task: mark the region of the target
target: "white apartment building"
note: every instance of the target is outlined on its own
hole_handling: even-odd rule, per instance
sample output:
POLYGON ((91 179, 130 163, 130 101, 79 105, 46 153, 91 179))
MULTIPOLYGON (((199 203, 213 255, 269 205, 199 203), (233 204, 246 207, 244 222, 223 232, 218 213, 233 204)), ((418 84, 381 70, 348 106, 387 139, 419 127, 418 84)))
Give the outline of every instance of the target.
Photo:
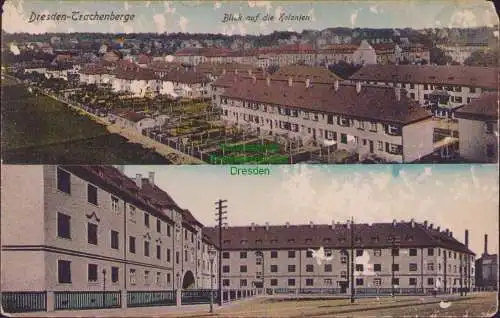
POLYGON ((202 233, 200 223, 186 210, 182 209, 162 190, 155 185, 153 172, 146 179, 139 175, 134 179, 127 178, 119 169, 109 166, 4 166, 2 168, 2 226, 1 288, 3 292, 26 291, 103 291, 144 291, 210 288, 210 269, 207 261, 210 242, 202 233))
MULTIPOLYGON (((474 253, 456 239, 448 229, 442 230, 427 222, 417 223, 413 219, 409 221, 369 224, 353 224, 351 233, 351 225, 332 222, 331 225, 320 224, 298 225, 256 225, 222 228, 222 283, 224 289, 239 288, 264 288, 270 293, 306 293, 321 289, 327 289, 339 294, 350 294, 352 278, 356 294, 369 293, 387 294, 391 292, 393 284, 396 293, 429 292, 437 290, 448 292, 461 287, 474 288, 474 253), (326 260, 319 262, 312 255, 322 247, 326 260), (351 273, 350 263, 354 265, 351 273)), ((218 236, 218 228, 207 228, 203 230, 213 239, 218 236)))
POLYGON ((336 149, 342 149, 360 154, 360 158, 377 157, 390 162, 410 162, 415 161, 433 152, 433 132, 435 124, 430 115, 415 102, 405 96, 401 89, 377 86, 340 84, 338 80, 331 84, 319 84, 307 79, 303 81, 295 81, 290 77, 288 81, 265 79, 234 77, 233 81, 221 78, 213 84, 218 91, 214 93, 216 101, 223 111, 222 118, 228 125, 236 125, 258 135, 267 135, 284 137, 289 140, 295 140, 304 145, 335 145, 336 149))
POLYGON ((458 118, 459 140, 459 151, 462 158, 475 162, 498 163, 498 144, 499 140, 498 131, 498 92, 489 92, 483 94, 480 98, 474 99, 468 104, 458 109, 455 116, 458 118))
POLYGON ((485 91, 498 91, 498 80, 499 68, 452 66, 422 65, 366 65, 350 77, 349 81, 386 86, 393 86, 405 88, 409 97, 428 109, 437 117, 447 117, 452 118, 454 112, 457 107, 470 103, 473 98, 477 98, 485 91))

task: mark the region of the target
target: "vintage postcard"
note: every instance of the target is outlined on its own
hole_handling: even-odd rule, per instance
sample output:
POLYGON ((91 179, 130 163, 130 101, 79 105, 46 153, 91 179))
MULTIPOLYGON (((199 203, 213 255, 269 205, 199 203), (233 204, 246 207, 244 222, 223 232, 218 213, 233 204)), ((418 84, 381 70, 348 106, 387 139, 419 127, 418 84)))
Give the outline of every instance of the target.
POLYGON ((243 175, 241 166, 122 166, 4 165, 2 169, 1 292, 3 313, 28 316, 129 317, 481 317, 491 317, 497 312, 498 256, 498 166, 492 165, 274 165, 261 175, 243 175))
POLYGON ((482 0, 454 1, 325 1, 317 2, 279 1, 55 1, 6 0, 2 7, 2 158, 5 163, 44 164, 181 164, 406 163, 496 163, 498 159, 498 95, 499 25, 494 3, 482 0))

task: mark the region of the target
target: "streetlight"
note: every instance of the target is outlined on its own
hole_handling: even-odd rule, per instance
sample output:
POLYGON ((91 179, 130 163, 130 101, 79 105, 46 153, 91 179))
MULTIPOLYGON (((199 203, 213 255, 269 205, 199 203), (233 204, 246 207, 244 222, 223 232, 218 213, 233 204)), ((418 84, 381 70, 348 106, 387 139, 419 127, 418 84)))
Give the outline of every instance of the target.
MULTIPOLYGON (((208 251, 208 255, 210 263, 210 282, 211 286, 210 293, 210 313, 213 313, 214 294, 213 291, 213 265, 216 254, 216 250, 212 247, 210 247, 208 251)), ((220 294, 219 297, 221 297, 220 294)))
POLYGON ((105 307, 105 296, 106 280, 106 269, 104 269, 102 270, 103 276, 103 307, 105 307))

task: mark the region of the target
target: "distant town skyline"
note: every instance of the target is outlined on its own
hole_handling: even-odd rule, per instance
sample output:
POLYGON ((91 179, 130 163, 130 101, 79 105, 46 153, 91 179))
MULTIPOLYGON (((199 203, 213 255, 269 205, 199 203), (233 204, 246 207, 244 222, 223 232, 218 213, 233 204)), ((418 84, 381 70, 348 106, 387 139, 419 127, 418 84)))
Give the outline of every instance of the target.
POLYGON ((464 242, 464 233, 467 228, 470 234, 470 249, 479 256, 483 252, 484 234, 490 235, 488 253, 498 253, 498 169, 496 165, 364 165, 341 166, 321 165, 316 166, 296 165, 292 166, 272 166, 271 176, 230 176, 229 166, 184 166, 180 167, 160 166, 125 166, 125 173, 133 179, 138 172, 147 177, 149 171, 155 171, 155 183, 172 196, 179 206, 190 210, 201 223, 209 227, 215 225, 215 200, 228 199, 228 222, 230 226, 245 226, 253 222, 262 226, 267 222, 272 225, 314 223, 329 224, 333 221, 343 223, 352 217, 359 223, 379 223, 414 219, 421 224, 426 220, 442 230, 449 228, 460 242, 464 242))
POLYGON ((336 27, 365 28, 410 28, 419 29, 437 27, 477 27, 498 25, 498 19, 493 3, 481 0, 399 1, 351 1, 347 2, 331 1, 312 2, 260 1, 134 1, 107 1, 101 2, 8 0, 3 4, 2 30, 9 33, 61 33, 84 32, 109 33, 146 33, 150 32, 163 33, 205 33, 230 35, 267 34, 277 31, 288 31, 319 30, 336 27), (28 21, 38 14, 65 14, 72 17, 74 11, 82 15, 91 14, 110 14, 135 15, 129 22, 105 21, 76 21, 69 17, 66 21, 28 21), (302 21, 279 21, 281 14, 309 17, 302 21), (223 23, 225 14, 242 15, 243 21, 223 23), (275 15, 275 21, 262 21, 265 15, 275 15), (244 21, 244 17, 255 17, 259 14, 255 22, 244 21))

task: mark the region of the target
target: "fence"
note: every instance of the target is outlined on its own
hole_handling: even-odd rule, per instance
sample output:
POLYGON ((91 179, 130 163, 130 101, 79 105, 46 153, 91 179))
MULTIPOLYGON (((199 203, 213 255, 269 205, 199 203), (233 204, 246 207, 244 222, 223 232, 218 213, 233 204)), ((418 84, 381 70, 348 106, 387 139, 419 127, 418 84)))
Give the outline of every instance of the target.
POLYGON ((43 311, 47 311, 47 292, 1 292, 1 304, 5 312, 12 313, 28 312, 43 311))
POLYGON ((168 290, 170 291, 127 291, 127 307, 138 307, 161 306, 167 306, 176 305, 176 291, 168 290))
POLYGON ((54 308, 56 310, 87 309, 121 308, 121 291, 94 291, 72 292, 66 291, 64 292, 54 292, 55 301, 54 308))
MULTIPOLYGON (((209 289, 205 289, 201 290, 185 290, 181 292, 181 305, 196 304, 206 304, 210 303, 211 295, 211 290, 209 289)), ((218 296, 218 292, 219 291, 215 290, 213 291, 214 303, 218 303, 219 299, 218 296)))
POLYGON ((242 299, 256 295, 256 291, 252 289, 248 289, 243 290, 225 290, 222 292, 223 298, 222 297, 223 302, 228 302, 236 300, 242 299))

